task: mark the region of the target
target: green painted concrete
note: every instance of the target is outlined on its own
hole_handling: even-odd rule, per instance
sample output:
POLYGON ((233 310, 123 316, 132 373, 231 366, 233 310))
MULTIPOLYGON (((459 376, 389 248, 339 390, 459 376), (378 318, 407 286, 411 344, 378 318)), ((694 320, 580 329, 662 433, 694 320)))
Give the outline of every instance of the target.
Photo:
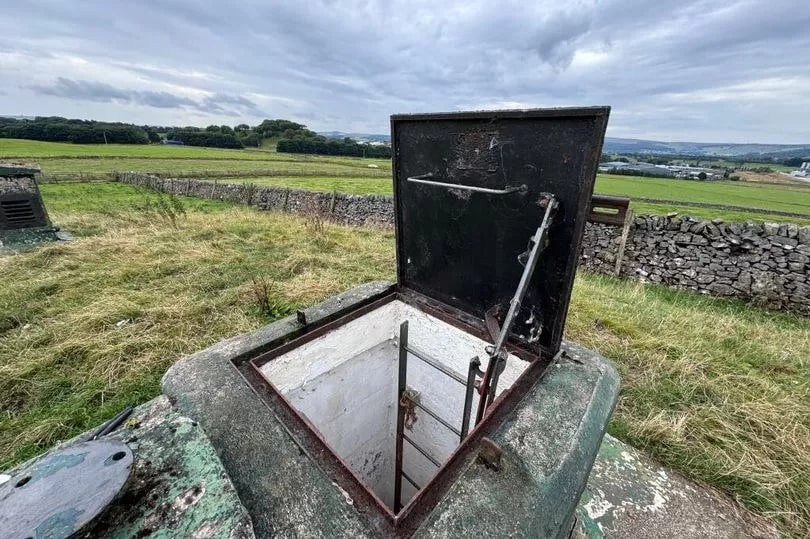
POLYGON ((724 494, 688 480, 675 471, 663 468, 640 452, 607 435, 603 441, 584 493, 577 509, 578 524, 574 535, 575 539, 609 537, 615 539, 655 538, 663 537, 729 539, 734 538, 777 538, 778 534, 774 527, 758 516, 751 513, 724 494))
MULTIPOLYGON (((255 537, 250 517, 238 497, 228 475, 202 429, 189 419, 174 412, 166 397, 159 397, 137 408, 127 422, 109 436, 127 443, 134 455, 133 468, 124 489, 106 510, 82 530, 76 537, 123 539, 147 537, 154 538, 171 538, 250 539, 255 537)), ((51 518, 51 524, 44 524, 42 537, 65 537, 60 531, 70 514, 58 514, 51 518)), ((62 466, 72 466, 73 462, 62 462, 62 466)), ((18 469, 30 466, 30 462, 21 465, 18 469)), ((84 439, 86 433, 75 440, 84 439)))

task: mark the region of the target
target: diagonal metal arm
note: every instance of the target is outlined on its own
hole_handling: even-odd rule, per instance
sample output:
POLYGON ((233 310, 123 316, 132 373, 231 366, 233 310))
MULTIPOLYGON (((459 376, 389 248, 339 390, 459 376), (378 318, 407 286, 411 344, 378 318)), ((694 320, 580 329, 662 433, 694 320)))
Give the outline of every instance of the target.
POLYGON ((541 252, 547 244, 547 235, 558 205, 556 198, 553 194, 546 194, 546 200, 545 213, 541 224, 530 239, 532 246, 522 275, 514 296, 510 302, 510 306, 502 327, 490 354, 490 360, 481 386, 483 391, 479 404, 476 420, 476 424, 482 420, 485 411, 491 404, 495 397, 499 377, 505 365, 506 354, 503 348, 519 311, 535 269, 541 252))

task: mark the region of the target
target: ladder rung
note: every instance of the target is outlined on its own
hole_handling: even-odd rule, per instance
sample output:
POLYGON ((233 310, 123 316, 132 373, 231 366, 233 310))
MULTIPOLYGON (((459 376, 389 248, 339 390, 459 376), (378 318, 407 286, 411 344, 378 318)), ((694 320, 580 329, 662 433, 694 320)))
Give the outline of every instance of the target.
POLYGON ((421 486, 420 486, 411 478, 403 471, 402 470, 401 474, 412 486, 418 490, 421 490, 421 486))
POLYGON ((424 362, 455 380, 461 384, 466 386, 467 382, 461 375, 449 369, 435 360, 431 358, 422 352, 413 348, 410 346, 405 346, 406 350, 424 362))
POLYGON ((448 422, 438 415, 438 413, 426 406, 409 397, 406 393, 402 396, 405 398, 416 406, 424 411, 438 422, 444 426, 458 436, 461 436, 461 431, 453 426, 448 422))
POLYGON ((406 441, 418 451, 426 458, 433 463, 436 467, 441 467, 441 463, 419 446, 411 439, 407 435, 403 433, 403 439, 406 441))

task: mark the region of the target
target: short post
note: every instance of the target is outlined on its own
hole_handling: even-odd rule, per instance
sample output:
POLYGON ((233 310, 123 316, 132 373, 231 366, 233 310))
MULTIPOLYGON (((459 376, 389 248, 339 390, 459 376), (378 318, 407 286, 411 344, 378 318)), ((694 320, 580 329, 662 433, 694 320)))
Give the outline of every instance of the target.
POLYGON ((402 398, 406 389, 407 365, 408 321, 404 321, 400 326, 399 349, 398 387, 397 394, 397 411, 395 467, 395 477, 394 510, 396 514, 402 507, 401 499, 402 493, 403 455, 405 411, 405 406, 403 405, 402 398))
POLYGON ((619 246, 618 247, 616 255, 615 275, 620 277, 621 273, 622 263, 630 228, 634 218, 632 209, 628 209, 626 214, 619 246))
POLYGON ((333 221, 333 216, 336 200, 337 193, 336 190, 333 190, 330 203, 329 210, 329 219, 333 221))

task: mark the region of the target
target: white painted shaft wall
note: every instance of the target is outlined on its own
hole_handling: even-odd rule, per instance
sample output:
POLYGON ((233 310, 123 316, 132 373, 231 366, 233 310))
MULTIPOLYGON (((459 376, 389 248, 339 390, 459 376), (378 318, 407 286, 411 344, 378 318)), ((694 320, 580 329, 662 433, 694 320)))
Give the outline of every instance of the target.
MULTIPOLYGON (((407 320, 409 324, 409 345, 439 361, 466 379, 469 360, 478 355, 485 371, 487 365, 486 342, 481 340, 399 301, 393 301, 289 352, 262 366, 263 374, 298 410, 306 416, 336 453, 348 463, 386 504, 393 506, 395 443, 397 408, 398 345, 400 323, 407 320)), ((407 387, 418 392, 421 402, 438 412, 449 423, 460 429, 464 399, 464 386, 409 353, 407 387)), ((417 421, 407 435, 440 462, 444 462, 460 443, 458 437, 423 411, 417 409, 417 421)), ((422 486, 426 485, 438 470, 432 463, 405 442, 403 464, 404 471, 422 486)), ((512 384, 529 364, 511 355, 500 380, 499 393, 512 384)), ((403 480, 403 501, 407 502, 416 491, 403 480)), ((478 402, 477 393, 473 405, 473 421, 478 402)))

